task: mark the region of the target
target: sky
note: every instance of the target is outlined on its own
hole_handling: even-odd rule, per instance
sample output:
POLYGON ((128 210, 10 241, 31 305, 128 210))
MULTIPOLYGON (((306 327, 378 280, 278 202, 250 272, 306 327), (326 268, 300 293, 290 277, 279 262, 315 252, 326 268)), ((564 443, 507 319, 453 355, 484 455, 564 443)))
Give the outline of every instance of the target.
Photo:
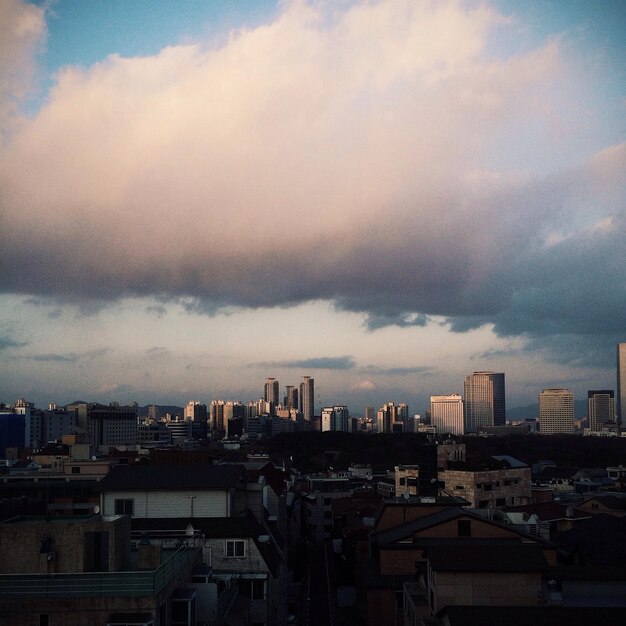
POLYGON ((532 404, 543 387, 569 387, 580 400, 588 389, 615 388, 615 344, 626 338, 626 0, 377 1, 75 0, 0 0, 0 402, 13 403, 20 395, 40 406, 77 400, 175 404, 216 399, 250 401, 262 395, 265 377, 278 377, 282 389, 309 374, 316 380, 316 405, 347 404, 354 415, 387 401, 408 402, 411 413, 423 413, 431 394, 462 393, 464 376, 476 370, 505 371, 508 407, 532 404))

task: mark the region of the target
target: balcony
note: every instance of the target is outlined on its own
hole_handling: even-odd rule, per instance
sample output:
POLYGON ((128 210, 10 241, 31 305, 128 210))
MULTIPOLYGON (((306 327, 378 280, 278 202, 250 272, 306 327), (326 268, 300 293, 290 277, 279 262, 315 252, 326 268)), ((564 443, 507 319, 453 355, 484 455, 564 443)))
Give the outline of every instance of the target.
POLYGON ((184 567, 190 565, 201 554, 198 548, 181 547, 168 557, 155 571, 123 571, 111 572, 47 574, 16 574, 0 575, 0 598, 7 597, 13 599, 34 597, 43 598, 110 597, 131 597, 154 596, 167 586, 184 567))

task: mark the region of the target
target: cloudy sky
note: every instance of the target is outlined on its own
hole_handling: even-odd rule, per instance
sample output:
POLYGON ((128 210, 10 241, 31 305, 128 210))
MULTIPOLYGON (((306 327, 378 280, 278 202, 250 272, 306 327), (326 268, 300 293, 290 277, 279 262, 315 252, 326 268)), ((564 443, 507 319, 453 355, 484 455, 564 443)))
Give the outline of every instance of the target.
POLYGON ((580 399, 588 388, 615 388, 615 343, 626 338, 626 1, 584 1, 256 1, 0 0, 0 401, 13 402, 20 395, 40 405, 84 400, 155 403, 258 398, 267 375, 295 385, 303 374, 314 376, 319 403, 347 403, 357 415, 366 403, 407 401, 413 413, 422 413, 429 394, 462 392, 463 375, 479 369, 506 372, 508 407, 532 403, 543 386, 569 386, 580 399))

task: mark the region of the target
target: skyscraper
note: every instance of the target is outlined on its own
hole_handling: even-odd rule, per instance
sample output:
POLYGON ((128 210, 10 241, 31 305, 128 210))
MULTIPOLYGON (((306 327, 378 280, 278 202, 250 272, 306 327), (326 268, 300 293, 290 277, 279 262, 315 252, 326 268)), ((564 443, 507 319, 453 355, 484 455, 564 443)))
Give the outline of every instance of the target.
POLYGON ((539 397, 539 412, 540 434, 574 434, 575 430, 574 417, 574 399, 573 394, 569 389, 559 388, 548 388, 541 391, 539 397))
POLYGON ((619 343, 617 346, 617 400, 616 404, 617 416, 617 420, 618 424, 623 424, 626 420, 626 343, 619 343))
POLYGON ((465 377, 464 385, 465 419, 465 432, 476 432, 480 426, 501 426, 506 424, 505 394, 505 373, 483 372, 475 372, 465 377))
POLYGON ((303 376, 300 385, 300 408, 305 422, 311 422, 314 415, 314 379, 309 376, 303 376))
POLYGON ((299 409, 298 396, 298 389, 292 385, 286 386, 285 407, 289 409, 299 409))
POLYGON ((348 432, 349 428, 349 414, 347 406, 334 406, 332 407, 326 407, 322 409, 321 420, 322 431, 337 431, 348 432))
POLYGON ((279 395, 280 397, 279 381, 273 378, 267 378, 264 388, 264 398, 266 402, 271 402, 275 406, 280 403, 279 395))
POLYGON ((461 396, 456 393, 451 395, 443 395, 431 396, 430 401, 430 414, 431 424, 437 428, 437 433, 448 433, 458 435, 464 435, 464 422, 463 401, 461 396))
POLYGON ((589 428, 593 431, 601 431, 607 422, 611 421, 615 421, 615 402, 613 390, 588 390, 588 410, 589 428))
POLYGON ((392 402, 383 405, 377 412, 377 428, 379 433, 394 432, 394 424, 402 424, 401 428, 396 428, 396 430, 403 431, 406 425, 408 418, 408 405, 404 403, 396 404, 392 402))

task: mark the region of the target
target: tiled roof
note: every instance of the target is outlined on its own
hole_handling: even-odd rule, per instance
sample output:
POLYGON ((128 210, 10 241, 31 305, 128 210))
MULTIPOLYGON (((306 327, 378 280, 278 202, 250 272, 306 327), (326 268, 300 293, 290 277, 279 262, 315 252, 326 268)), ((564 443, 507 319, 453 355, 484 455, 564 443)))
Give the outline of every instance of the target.
MULTIPOLYGON (((462 517, 468 517, 477 521, 502 528, 503 525, 461 508, 448 508, 432 514, 380 532, 375 534, 372 539, 381 545, 397 542, 407 538, 427 528, 462 517)), ((543 542, 540 538, 530 535, 510 526, 505 526, 506 529, 512 533, 520 536, 520 539, 525 538, 531 538, 535 542, 543 542)))
POLYGON ((242 466, 235 465, 180 466, 142 465, 119 465, 113 467, 112 471, 99 482, 100 491, 164 490, 228 490, 236 487, 242 478, 243 472, 242 466))

